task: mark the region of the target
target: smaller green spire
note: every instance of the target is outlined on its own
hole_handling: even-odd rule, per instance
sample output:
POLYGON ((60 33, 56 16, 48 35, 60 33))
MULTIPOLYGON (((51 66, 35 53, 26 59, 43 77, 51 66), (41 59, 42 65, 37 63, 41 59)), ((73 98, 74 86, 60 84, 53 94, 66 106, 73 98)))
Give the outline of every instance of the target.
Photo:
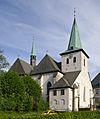
POLYGON ((81 41, 80 38, 78 29, 75 16, 75 12, 74 14, 74 20, 71 32, 70 39, 68 47, 69 48, 66 50, 70 51, 68 50, 73 50, 82 49, 81 41))
POLYGON ((34 38, 33 39, 32 45, 31 56, 36 56, 36 51, 35 47, 34 38))

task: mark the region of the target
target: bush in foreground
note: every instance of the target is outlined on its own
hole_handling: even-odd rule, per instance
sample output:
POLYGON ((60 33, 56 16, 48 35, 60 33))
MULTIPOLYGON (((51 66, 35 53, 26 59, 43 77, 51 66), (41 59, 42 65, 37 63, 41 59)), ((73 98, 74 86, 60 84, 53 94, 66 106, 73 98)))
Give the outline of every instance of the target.
POLYGON ((9 73, 5 73, 1 75, 0 76, 0 110, 3 111, 19 111, 17 112, 22 111, 32 111, 34 104, 36 105, 35 108, 36 110, 37 108, 37 106, 41 97, 41 89, 37 83, 37 82, 33 80, 30 76, 25 76, 21 77, 15 72, 7 72, 9 73))

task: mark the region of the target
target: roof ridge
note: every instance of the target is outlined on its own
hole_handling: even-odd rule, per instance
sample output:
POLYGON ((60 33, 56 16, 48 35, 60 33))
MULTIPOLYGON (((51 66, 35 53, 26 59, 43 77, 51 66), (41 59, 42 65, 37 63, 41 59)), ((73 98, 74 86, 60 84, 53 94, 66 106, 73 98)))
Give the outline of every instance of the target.
POLYGON ((62 78, 66 83, 70 86, 69 82, 66 80, 68 79, 62 78))
POLYGON ((22 67, 23 72, 26 73, 23 67, 21 61, 23 60, 19 59, 18 59, 21 67, 22 67))

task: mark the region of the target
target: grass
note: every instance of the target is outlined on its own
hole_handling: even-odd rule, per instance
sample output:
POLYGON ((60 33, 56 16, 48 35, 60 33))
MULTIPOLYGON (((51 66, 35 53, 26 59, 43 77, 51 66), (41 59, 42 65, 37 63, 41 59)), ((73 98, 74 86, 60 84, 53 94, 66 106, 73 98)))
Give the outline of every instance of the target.
POLYGON ((44 116, 39 113, 33 112, 27 112, 29 113, 22 112, 18 113, 14 112, 6 112, 0 111, 0 119, 100 119, 100 111, 92 111, 94 112, 90 111, 76 112, 69 112, 61 113, 54 115, 48 115, 44 116))

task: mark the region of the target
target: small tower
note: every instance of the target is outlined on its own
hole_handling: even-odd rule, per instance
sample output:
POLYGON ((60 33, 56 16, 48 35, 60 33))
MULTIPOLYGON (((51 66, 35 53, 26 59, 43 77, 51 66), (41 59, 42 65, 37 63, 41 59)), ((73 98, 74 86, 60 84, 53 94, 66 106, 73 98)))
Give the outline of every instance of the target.
POLYGON ((34 40, 33 38, 32 47, 30 58, 30 65, 34 68, 36 65, 36 53, 34 40))
POLYGON ((76 71, 80 71, 85 70, 83 71, 88 71, 88 64, 87 60, 89 57, 85 51, 83 50, 80 38, 78 29, 75 16, 74 14, 74 19, 71 32, 70 38, 67 50, 59 55, 63 56, 62 57, 61 60, 62 58, 62 72, 66 72, 64 73, 69 72, 76 71))

